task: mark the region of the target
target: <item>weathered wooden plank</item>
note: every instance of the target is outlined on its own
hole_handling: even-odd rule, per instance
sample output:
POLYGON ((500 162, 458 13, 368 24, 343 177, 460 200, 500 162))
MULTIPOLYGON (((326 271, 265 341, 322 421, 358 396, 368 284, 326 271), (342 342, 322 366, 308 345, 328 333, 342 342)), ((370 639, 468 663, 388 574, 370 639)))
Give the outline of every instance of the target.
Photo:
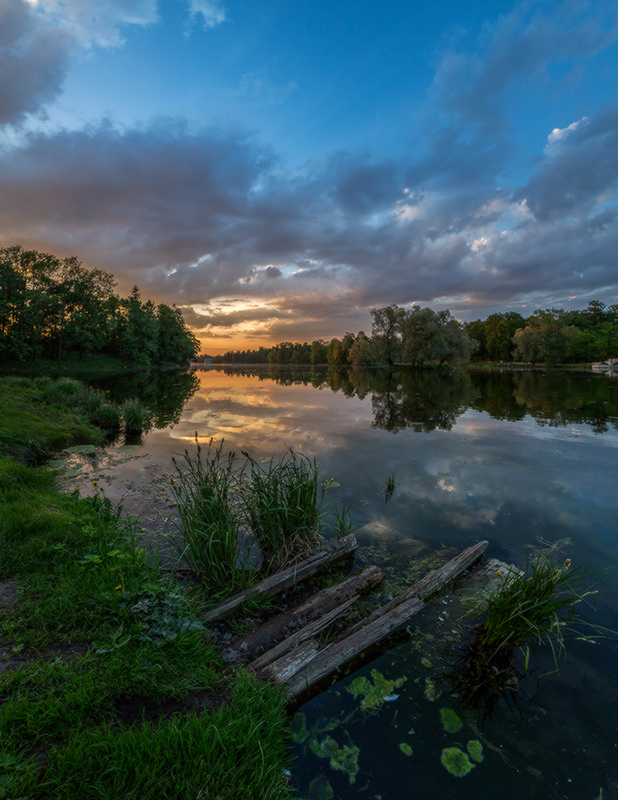
POLYGON ((310 639, 301 644, 300 646, 290 651, 258 673, 258 676, 265 679, 273 679, 280 684, 285 685, 292 680, 293 676, 300 672, 316 657, 319 645, 315 639, 310 639))
POLYGON ((345 614, 354 603, 358 600, 359 596, 355 595, 322 616, 316 619, 301 629, 294 632, 288 637, 260 656, 248 665, 253 670, 257 672, 295 648, 304 641, 313 637, 323 630, 329 627, 336 619, 345 614))
POLYGON ((357 541, 354 534, 350 534, 328 545, 317 553, 305 560, 263 580, 254 586, 235 595, 220 603, 200 616, 201 620, 206 623, 225 618, 232 614, 244 603, 249 599, 273 597, 286 589, 315 574, 328 565, 352 553, 357 548, 357 541))
POLYGON ((309 660, 305 657, 296 659, 295 670, 285 656, 269 665, 257 674, 261 677, 267 677, 283 686, 291 700, 357 656, 369 647, 377 643, 405 623, 426 605, 419 598, 413 597, 395 607, 387 614, 352 634, 334 643, 315 654, 309 660))
POLYGON ((376 566, 370 566, 339 583, 326 588, 315 594, 298 607, 267 621, 254 630, 237 641, 234 645, 233 651, 227 660, 247 661, 273 645, 276 641, 289 636, 295 631, 301 629, 312 621, 323 616, 355 595, 371 590, 383 580, 383 572, 376 566))
POLYGON ((488 541, 482 541, 462 552, 438 570, 434 570, 422 580, 379 609, 346 632, 337 640, 318 652, 311 651, 311 657, 300 657, 291 662, 288 654, 263 667, 258 673, 260 677, 272 680, 284 686, 290 698, 294 698, 351 660, 395 631, 425 606, 425 602, 477 561, 488 546, 488 541))
POLYGON ((377 609, 365 619, 360 621, 350 628, 345 635, 349 635, 384 615, 388 613, 399 604, 414 597, 426 601, 444 589, 446 585, 454 580, 479 559, 488 547, 488 540, 482 540, 463 551, 452 559, 439 569, 431 571, 427 576, 399 595, 377 609))

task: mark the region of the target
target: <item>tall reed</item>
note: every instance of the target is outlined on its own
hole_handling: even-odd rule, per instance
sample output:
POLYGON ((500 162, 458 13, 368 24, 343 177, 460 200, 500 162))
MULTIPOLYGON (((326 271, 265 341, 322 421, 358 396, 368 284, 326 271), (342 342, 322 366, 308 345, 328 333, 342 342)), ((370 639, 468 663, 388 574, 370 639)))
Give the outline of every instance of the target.
POLYGON ((171 483, 179 518, 180 539, 178 544, 183 558, 197 579, 216 592, 227 592, 245 584, 249 577, 245 570, 240 545, 240 507, 236 498, 240 473, 234 452, 223 453, 223 441, 215 448, 211 439, 204 457, 196 435, 196 455, 191 455, 186 449, 180 463, 173 459, 177 474, 171 483))
POLYGON ((323 541, 321 527, 324 515, 323 499, 324 487, 320 485, 318 468, 315 460, 290 450, 278 460, 271 459, 261 464, 244 451, 246 462, 241 492, 246 520, 262 555, 262 571, 275 571, 306 557, 319 548, 323 541))

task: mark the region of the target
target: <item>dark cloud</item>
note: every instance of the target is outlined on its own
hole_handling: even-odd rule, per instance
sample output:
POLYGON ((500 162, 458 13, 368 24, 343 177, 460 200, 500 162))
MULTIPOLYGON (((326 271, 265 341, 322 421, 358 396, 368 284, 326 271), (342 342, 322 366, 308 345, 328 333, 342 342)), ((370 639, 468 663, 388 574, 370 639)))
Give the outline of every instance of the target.
POLYGON ((618 182, 618 108, 606 110, 593 119, 584 118, 565 130, 554 132, 546 149, 546 156, 525 186, 517 189, 513 196, 515 201, 525 200, 529 208, 537 220, 543 221, 566 216, 586 216, 594 212, 610 193, 614 193, 618 182))
MULTIPOLYGON (((618 241, 615 194, 618 171, 618 111, 608 108, 552 133, 526 184, 513 190, 498 180, 514 157, 503 100, 521 80, 537 80, 545 74, 549 63, 595 53, 616 35, 604 15, 585 20, 567 10, 558 20, 554 8, 539 13, 527 5, 485 30, 480 56, 451 52, 438 68, 433 95, 436 126, 429 129, 424 147, 398 159, 367 153, 341 152, 294 173, 253 136, 237 131, 206 130, 196 133, 172 119, 124 131, 108 122, 84 130, 28 135, 19 147, 0 151, 0 236, 5 245, 15 242, 64 255, 76 254, 87 264, 113 271, 123 292, 137 282, 145 296, 184 306, 188 322, 208 337, 228 337, 237 329, 253 329, 255 339, 314 339, 368 327, 369 307, 395 302, 433 304, 465 310, 472 317, 476 309, 582 294, 615 292, 618 281, 618 241)), ((6 26, 0 26, 0 46, 12 57, 25 52, 38 33, 30 11, 18 0, 0 0, 6 26)), ((0 94, 0 112, 15 122, 60 90, 61 72, 45 83, 47 94, 23 91, 18 104, 0 94)), ((21 65, 25 82, 30 67, 21 65)))
POLYGON ((60 93, 70 65, 70 56, 75 44, 70 32, 49 26, 42 26, 34 11, 22 0, 0 0, 0 125, 21 123, 28 114, 37 112, 47 103, 55 99, 60 93))

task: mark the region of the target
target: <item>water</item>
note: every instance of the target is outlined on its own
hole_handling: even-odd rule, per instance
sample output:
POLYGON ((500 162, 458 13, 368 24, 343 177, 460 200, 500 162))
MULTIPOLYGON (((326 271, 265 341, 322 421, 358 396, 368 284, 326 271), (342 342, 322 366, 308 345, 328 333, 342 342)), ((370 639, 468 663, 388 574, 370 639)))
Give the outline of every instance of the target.
MULTIPOLYGON (((102 488, 113 500, 123 498, 129 509, 142 511, 145 527, 156 528, 168 509, 167 478, 172 469, 171 456, 190 446, 197 430, 201 441, 223 437, 230 448, 249 450, 255 457, 269 457, 290 447, 317 459, 325 478, 333 477, 341 486, 332 492, 332 499, 351 505, 357 524, 364 527, 356 564, 378 563, 387 573, 385 597, 412 576, 414 560, 448 556, 485 537, 490 541, 488 555, 522 564, 529 546, 545 541, 570 540, 562 555, 596 570, 618 564, 617 507, 618 383, 604 375, 504 373, 444 376, 435 373, 398 375, 257 367, 252 369, 208 368, 182 377, 167 373, 156 382, 136 376, 132 385, 107 383, 114 395, 137 395, 157 408, 157 427, 138 442, 116 442, 105 456, 73 456, 73 482, 79 481, 84 492, 102 488), (387 503, 389 475, 396 487, 387 503)), ((462 729, 449 734, 444 727, 440 711, 453 703, 439 679, 459 642, 458 607, 448 598, 433 605, 420 621, 418 633, 299 709, 293 777, 302 796, 393 800, 458 798, 565 798, 583 800, 618 797, 618 643, 611 637, 595 645, 574 640, 559 675, 546 675, 553 668, 549 653, 537 648, 530 654, 535 670, 522 684, 518 711, 503 710, 490 722, 464 716, 462 729), (440 760, 445 748, 457 747, 466 752, 471 741, 481 742, 483 757, 464 777, 453 777, 440 760), (362 708, 363 693, 354 696, 347 687, 377 687, 383 678, 398 684, 371 708, 362 708), (351 683, 363 675, 370 683, 351 683)), ((592 622, 618 629, 618 569, 597 576, 599 593, 581 613, 592 622)))

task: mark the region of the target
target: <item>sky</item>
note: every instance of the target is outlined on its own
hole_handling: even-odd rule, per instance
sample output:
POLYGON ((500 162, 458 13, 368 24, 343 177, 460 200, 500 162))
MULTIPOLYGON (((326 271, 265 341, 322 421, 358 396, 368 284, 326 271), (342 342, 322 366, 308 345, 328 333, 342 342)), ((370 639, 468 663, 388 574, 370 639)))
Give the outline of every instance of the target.
POLYGON ((510 309, 527 316, 539 307, 583 308, 592 299, 618 303, 618 8, 613 0, 468 3, 452 0, 355 0, 261 0, 0 0, 0 243, 80 258, 85 266, 113 272, 122 295, 137 284, 143 297, 179 306, 208 353, 331 337, 371 329, 370 308, 396 303, 446 308, 463 321, 510 309))

